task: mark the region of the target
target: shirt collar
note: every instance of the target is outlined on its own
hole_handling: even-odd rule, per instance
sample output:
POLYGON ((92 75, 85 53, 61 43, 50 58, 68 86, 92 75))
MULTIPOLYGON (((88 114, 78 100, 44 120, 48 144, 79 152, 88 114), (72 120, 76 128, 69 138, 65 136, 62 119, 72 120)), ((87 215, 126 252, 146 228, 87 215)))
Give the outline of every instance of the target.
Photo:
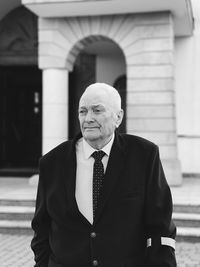
MULTIPOLYGON (((95 149, 87 143, 87 142, 83 137, 83 153, 85 158, 88 159, 94 151, 99 151, 95 149)), ((111 139, 108 143, 108 144, 105 145, 101 150, 105 152, 108 157, 110 154, 110 153, 114 139, 114 132, 111 139)))

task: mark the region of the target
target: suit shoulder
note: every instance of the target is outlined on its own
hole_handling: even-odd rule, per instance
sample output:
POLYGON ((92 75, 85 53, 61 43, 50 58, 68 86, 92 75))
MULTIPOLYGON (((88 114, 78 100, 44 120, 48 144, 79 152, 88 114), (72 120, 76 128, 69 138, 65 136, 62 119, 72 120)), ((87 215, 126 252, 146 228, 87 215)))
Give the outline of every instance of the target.
POLYGON ((66 141, 58 145, 48 152, 41 157, 40 160, 41 162, 46 161, 48 161, 55 158, 55 157, 59 157, 63 155, 68 149, 70 147, 71 147, 73 141, 71 140, 67 141, 66 141))
POLYGON ((129 147, 136 147, 136 146, 142 149, 147 150, 155 150, 159 147, 156 144, 151 141, 144 138, 136 135, 126 134, 122 134, 122 136, 125 141, 129 147))

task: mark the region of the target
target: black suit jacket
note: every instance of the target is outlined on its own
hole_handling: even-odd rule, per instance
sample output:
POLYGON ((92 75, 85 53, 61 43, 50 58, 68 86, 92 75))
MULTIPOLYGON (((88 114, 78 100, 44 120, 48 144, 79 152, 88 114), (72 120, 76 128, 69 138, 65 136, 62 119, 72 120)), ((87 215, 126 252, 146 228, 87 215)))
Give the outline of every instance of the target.
POLYGON ((111 267, 175 267, 176 263, 174 251, 172 247, 161 244, 161 237, 175 238, 176 229, 171 219, 172 211, 172 202, 170 190, 165 178, 159 155, 158 146, 142 138, 125 134, 121 135, 116 133, 105 175, 103 190, 93 225, 91 225, 78 209, 75 197, 76 167, 76 157, 75 144, 80 135, 71 141, 66 141, 42 157, 40 161, 40 174, 35 214, 32 223, 32 227, 35 233, 31 245, 34 252, 37 267, 86 267, 90 266, 111 267), (151 246, 147 248, 147 241, 151 237, 151 246), (97 236, 90 235, 95 232, 97 236))

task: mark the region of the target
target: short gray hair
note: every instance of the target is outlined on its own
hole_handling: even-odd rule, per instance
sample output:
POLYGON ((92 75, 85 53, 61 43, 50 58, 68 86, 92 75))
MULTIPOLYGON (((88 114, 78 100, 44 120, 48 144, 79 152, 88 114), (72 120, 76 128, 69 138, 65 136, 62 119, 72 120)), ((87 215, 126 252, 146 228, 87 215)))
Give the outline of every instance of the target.
POLYGON ((104 91, 108 96, 110 100, 112 103, 113 108, 115 112, 117 112, 121 110, 121 97, 117 90, 112 86, 105 83, 94 83, 90 85, 85 89, 85 90, 82 96, 90 90, 95 90, 99 89, 104 91))

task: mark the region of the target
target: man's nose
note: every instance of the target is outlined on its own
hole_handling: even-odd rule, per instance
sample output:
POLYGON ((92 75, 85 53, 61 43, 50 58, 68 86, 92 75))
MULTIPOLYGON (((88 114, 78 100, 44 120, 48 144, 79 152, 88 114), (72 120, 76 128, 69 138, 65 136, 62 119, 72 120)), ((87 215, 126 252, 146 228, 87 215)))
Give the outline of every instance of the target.
POLYGON ((88 111, 86 115, 85 120, 85 121, 89 122, 87 121, 93 121, 94 120, 93 113, 92 111, 88 111))

